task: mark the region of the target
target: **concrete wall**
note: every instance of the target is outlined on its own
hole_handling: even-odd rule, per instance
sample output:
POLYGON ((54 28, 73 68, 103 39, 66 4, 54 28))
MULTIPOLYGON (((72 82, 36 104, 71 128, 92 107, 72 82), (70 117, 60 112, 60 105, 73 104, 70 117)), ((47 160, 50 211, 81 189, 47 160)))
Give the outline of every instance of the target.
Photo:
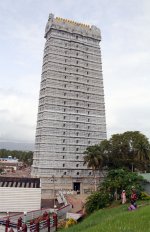
POLYGON ((28 211, 40 209, 41 205, 41 189, 39 188, 22 188, 4 187, 0 187, 0 212, 26 212, 28 211))

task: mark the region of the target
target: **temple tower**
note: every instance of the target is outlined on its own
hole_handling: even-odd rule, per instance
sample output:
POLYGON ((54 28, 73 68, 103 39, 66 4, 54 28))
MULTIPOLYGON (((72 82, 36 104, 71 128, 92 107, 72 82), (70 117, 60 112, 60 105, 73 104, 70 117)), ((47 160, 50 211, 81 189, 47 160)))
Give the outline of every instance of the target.
POLYGON ((53 14, 50 14, 45 31, 46 44, 45 42, 39 102, 36 133, 35 146, 32 169, 32 176, 37 177, 41 177, 42 191, 43 197, 48 197, 58 190, 62 189, 67 191, 73 189, 78 190, 82 193, 87 193, 93 189, 95 181, 93 176, 92 169, 87 168, 84 164, 83 154, 87 146, 94 145, 106 138, 105 108, 104 102, 103 79, 102 72, 101 53, 99 44, 101 40, 100 30, 96 26, 91 26, 60 18, 55 18, 53 14))

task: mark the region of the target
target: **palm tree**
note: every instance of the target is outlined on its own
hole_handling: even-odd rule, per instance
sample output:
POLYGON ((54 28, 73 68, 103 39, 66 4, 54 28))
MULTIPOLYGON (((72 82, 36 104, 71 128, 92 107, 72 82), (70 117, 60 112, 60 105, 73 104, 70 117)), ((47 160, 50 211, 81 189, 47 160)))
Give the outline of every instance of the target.
POLYGON ((103 163, 103 157, 100 147, 100 145, 93 145, 95 146, 91 146, 87 147, 86 151, 83 153, 85 154, 84 159, 84 164, 88 164, 87 165, 88 168, 92 168, 93 174, 95 181, 95 192, 96 190, 96 171, 102 169, 103 163))
POLYGON ((144 135, 138 131, 128 131, 122 134, 113 135, 111 139, 109 140, 113 141, 113 147, 115 147, 115 153, 113 150, 112 154, 118 159, 119 162, 119 158, 121 158, 120 161, 126 166, 131 167, 133 173, 135 167, 140 169, 144 167, 148 160, 149 161, 150 160, 149 151, 150 145, 148 140, 145 135, 144 135))
POLYGON ((146 141, 140 140, 142 141, 139 141, 135 148, 134 157, 134 162, 137 163, 138 167, 143 166, 143 167, 145 170, 147 166, 150 162, 150 150, 149 145, 146 141))
POLYGON ((137 158, 139 161, 143 161, 143 160, 147 161, 150 160, 150 155, 149 148, 148 144, 147 144, 142 141, 140 141, 137 145, 137 158))

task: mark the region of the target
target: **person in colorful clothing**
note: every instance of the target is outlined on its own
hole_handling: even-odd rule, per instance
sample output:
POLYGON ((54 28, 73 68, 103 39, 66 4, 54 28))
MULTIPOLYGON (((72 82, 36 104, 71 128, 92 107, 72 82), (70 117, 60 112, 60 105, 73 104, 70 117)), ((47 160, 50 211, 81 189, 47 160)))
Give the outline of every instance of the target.
POLYGON ((121 194, 122 204, 125 204, 126 202, 126 191, 124 189, 121 194))
POLYGON ((131 204, 134 205, 135 208, 137 208, 137 203, 136 205, 137 197, 137 196, 135 188, 132 188, 131 199, 131 204))
POLYGON ((132 190, 130 201, 131 199, 131 204, 128 209, 131 211, 131 210, 135 210, 137 208, 136 199, 137 201, 137 196, 136 191, 134 187, 132 187, 131 192, 132 190))

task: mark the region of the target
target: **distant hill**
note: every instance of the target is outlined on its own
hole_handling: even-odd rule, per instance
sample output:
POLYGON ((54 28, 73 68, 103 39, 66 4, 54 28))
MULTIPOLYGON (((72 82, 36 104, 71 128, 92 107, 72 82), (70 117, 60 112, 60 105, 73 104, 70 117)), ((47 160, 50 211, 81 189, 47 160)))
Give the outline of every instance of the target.
POLYGON ((32 143, 24 143, 10 142, 0 142, 0 149, 14 150, 29 151, 33 151, 34 149, 34 144, 32 143))

